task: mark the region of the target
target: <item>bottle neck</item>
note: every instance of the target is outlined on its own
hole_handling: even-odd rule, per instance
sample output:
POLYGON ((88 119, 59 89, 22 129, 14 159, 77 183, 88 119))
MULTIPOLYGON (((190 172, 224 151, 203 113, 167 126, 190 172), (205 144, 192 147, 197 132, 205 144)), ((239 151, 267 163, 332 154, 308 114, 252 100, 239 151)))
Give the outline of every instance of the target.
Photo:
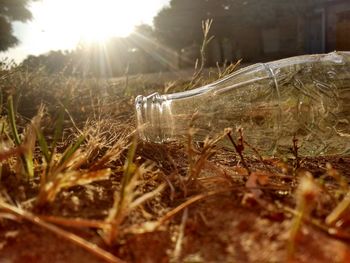
POLYGON ((213 83, 191 90, 172 94, 162 95, 158 93, 154 93, 148 96, 137 95, 135 102, 136 115, 138 134, 142 140, 151 142, 160 143, 168 141, 176 138, 178 139, 187 135, 191 120, 196 112, 199 111, 196 121, 196 132, 204 137, 214 132, 222 132, 224 128, 232 127, 233 123, 228 123, 224 120, 217 127, 212 125, 215 122, 220 121, 220 117, 216 113, 219 108, 222 108, 225 114, 227 106, 221 104, 220 94, 225 94, 224 97, 230 97, 230 93, 235 93, 254 83, 265 80, 269 82, 272 77, 267 65, 260 63, 243 69, 213 83), (226 123, 227 127, 220 127, 226 123), (214 99, 216 96, 220 97, 214 99))
POLYGON ((166 96, 160 95, 158 93, 154 93, 148 96, 138 95, 135 101, 137 125, 138 133, 141 139, 147 141, 152 142, 161 143, 166 141, 172 137, 174 127, 173 124, 173 117, 171 113, 171 100, 167 99, 166 96))

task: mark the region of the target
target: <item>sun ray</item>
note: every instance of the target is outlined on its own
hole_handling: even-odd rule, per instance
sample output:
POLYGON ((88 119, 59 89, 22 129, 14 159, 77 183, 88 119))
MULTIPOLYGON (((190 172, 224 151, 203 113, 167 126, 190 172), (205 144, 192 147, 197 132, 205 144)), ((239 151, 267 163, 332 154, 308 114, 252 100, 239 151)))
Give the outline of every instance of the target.
POLYGON ((168 0, 156 0, 148 1, 130 0, 126 1, 122 0, 41 0, 43 1, 33 2, 31 9, 35 19, 30 23, 30 39, 26 49, 28 53, 32 53, 36 54, 53 49, 73 49, 77 44, 82 42, 89 43, 93 42, 102 43, 113 37, 124 37, 128 35, 133 31, 135 26, 142 23, 151 23, 154 16, 159 10, 168 0))

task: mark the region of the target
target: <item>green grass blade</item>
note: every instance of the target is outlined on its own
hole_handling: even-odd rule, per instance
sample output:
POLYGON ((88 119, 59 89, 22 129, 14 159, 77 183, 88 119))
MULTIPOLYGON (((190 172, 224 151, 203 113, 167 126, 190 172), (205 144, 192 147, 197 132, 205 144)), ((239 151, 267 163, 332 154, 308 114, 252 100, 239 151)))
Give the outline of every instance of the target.
POLYGON ((60 160, 59 165, 61 165, 65 163, 78 149, 85 139, 85 137, 84 136, 80 136, 76 142, 70 146, 68 150, 64 153, 60 160))
POLYGON ((50 163, 51 159, 51 153, 50 155, 49 150, 47 142, 43 134, 40 130, 41 129, 36 129, 37 136, 41 152, 43 153, 45 160, 48 164, 50 163))
MULTIPOLYGON (((13 97, 9 95, 8 104, 8 117, 12 132, 15 145, 20 146, 22 143, 18 133, 17 126, 16 128, 15 113, 13 103, 13 97)), ((24 166, 24 168, 26 172, 29 177, 33 177, 34 175, 34 171, 33 156, 32 152, 27 152, 26 154, 22 154, 21 157, 22 162, 24 166)))
POLYGON ((13 97, 11 96, 9 96, 8 103, 8 117, 12 132, 14 141, 17 146, 21 145, 21 142, 16 125, 15 118, 14 108, 13 103, 13 97))
POLYGON ((5 122, 3 122, 1 123, 0 136, 1 136, 5 134, 5 122))
POLYGON ((135 171, 135 168, 134 159, 137 147, 137 140, 135 136, 129 149, 125 163, 124 170, 124 174, 122 180, 122 188, 124 188, 130 181, 135 171))
POLYGON ((63 107, 61 107, 58 118, 55 124, 55 129, 52 143, 50 149, 51 147, 51 151, 49 159, 50 161, 52 158, 52 156, 56 147, 58 141, 61 137, 62 136, 63 128, 64 116, 65 112, 63 107))
POLYGON ((3 109, 3 93, 1 88, 0 90, 0 115, 2 113, 3 109))
POLYGON ((30 178, 34 177, 34 169, 33 156, 32 152, 28 152, 28 153, 24 155, 25 167, 27 173, 30 178))

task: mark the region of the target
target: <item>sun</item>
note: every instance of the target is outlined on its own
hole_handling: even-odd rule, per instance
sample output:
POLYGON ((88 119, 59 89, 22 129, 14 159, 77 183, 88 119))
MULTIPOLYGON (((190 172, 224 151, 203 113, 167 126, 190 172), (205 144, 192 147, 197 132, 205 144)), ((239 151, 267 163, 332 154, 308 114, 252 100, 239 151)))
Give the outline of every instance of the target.
POLYGON ((34 19, 31 25, 37 32, 31 34, 31 49, 35 54, 41 50, 62 49, 70 49, 82 42, 102 42, 112 37, 124 37, 131 33, 136 25, 143 23, 151 23, 153 17, 161 7, 166 0, 88 0, 42 0, 33 2, 32 11, 34 19))
POLYGON ((133 29, 135 21, 128 1, 114 0, 77 0, 72 7, 76 14, 75 31, 80 33, 82 39, 89 41, 103 41, 113 36, 125 36, 131 33, 133 29))

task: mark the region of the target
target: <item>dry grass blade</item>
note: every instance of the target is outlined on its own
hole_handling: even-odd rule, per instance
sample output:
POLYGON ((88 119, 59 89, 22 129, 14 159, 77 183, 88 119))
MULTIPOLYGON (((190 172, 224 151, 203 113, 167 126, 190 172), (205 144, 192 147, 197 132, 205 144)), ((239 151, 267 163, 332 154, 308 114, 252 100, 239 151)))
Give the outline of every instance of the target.
POLYGON ((109 212, 105 222, 110 223, 110 226, 104 229, 102 235, 105 241, 108 245, 112 245, 115 241, 118 235, 119 231, 119 227, 129 212, 131 204, 134 198, 135 194, 135 189, 137 185, 138 176, 140 175, 140 171, 143 167, 138 167, 134 164, 134 160, 137 144, 137 139, 135 136, 129 149, 126 161, 125 161, 123 178, 122 179, 120 192, 115 192, 114 197, 114 202, 112 207, 109 212))
POLYGON ((167 186, 167 184, 166 183, 162 183, 154 190, 145 194, 144 194, 140 197, 133 201, 130 206, 130 209, 133 209, 141 205, 147 201, 147 200, 151 199, 155 196, 159 194, 163 191, 164 191, 167 186))
POLYGON ((288 256, 292 259, 294 255, 295 249, 295 245, 297 241, 297 237, 299 236, 301 227, 304 219, 309 217, 315 205, 315 199, 320 195, 320 190, 313 177, 309 172, 304 172, 306 173, 301 174, 302 177, 299 184, 295 194, 296 196, 296 209, 298 212, 294 218, 291 226, 290 233, 288 248, 288 256))
POLYGON ((30 222, 50 231, 67 240, 81 247, 100 258, 108 262, 113 263, 124 263, 124 261, 120 259, 108 252, 100 248, 95 244, 91 243, 84 239, 74 234, 64 230, 54 225, 48 223, 44 221, 39 217, 32 214, 28 212, 7 204, 0 200, 0 209, 13 214, 30 222))
POLYGON ((100 180, 104 180, 108 179, 111 174, 111 169, 103 169, 105 170, 94 171, 88 172, 90 171, 69 171, 61 173, 56 175, 54 180, 47 183, 40 190, 37 202, 39 206, 47 202, 52 202, 55 198, 58 193, 63 189, 71 187, 77 185, 81 185, 88 184, 94 181, 100 180))
POLYGON ((325 221, 327 225, 332 225, 341 218, 343 214, 347 211, 350 206, 350 192, 348 192, 343 199, 333 210, 326 218, 325 221))
POLYGON ((190 198, 175 208, 168 212, 162 217, 159 219, 157 223, 158 225, 159 226, 163 224, 167 221, 169 220, 178 213, 180 212, 189 206, 199 201, 209 197, 215 195, 222 193, 229 192, 233 190, 237 190, 243 188, 241 187, 237 188, 232 188, 223 190, 211 191, 207 193, 194 196, 190 198))
MULTIPOLYGON (((192 88, 200 81, 202 73, 206 63, 206 50, 208 46, 208 45, 214 38, 214 36, 209 36, 210 29, 212 25, 213 21, 213 19, 208 19, 204 21, 202 21, 202 25, 203 39, 200 51, 200 65, 199 69, 195 72, 189 85, 190 88, 192 88)), ((196 70, 197 68, 197 62, 196 64, 196 70)))
POLYGON ((156 221, 146 222, 140 225, 133 226, 128 228, 124 231, 125 233, 140 234, 150 232, 152 232, 158 229, 173 217, 191 205, 199 201, 214 195, 222 193, 229 192, 233 190, 238 190, 238 188, 232 188, 228 189, 215 191, 212 191, 205 194, 200 194, 192 197, 187 200, 175 208, 166 213, 166 214, 156 221))
POLYGON ((218 79, 220 79, 230 74, 235 71, 240 64, 241 64, 242 60, 243 59, 239 59, 236 63, 232 63, 227 66, 227 63, 224 64, 223 70, 222 71, 218 62, 216 63, 218 74, 217 80, 218 79))
POLYGON ((105 221, 109 224, 103 231, 102 235, 105 241, 108 245, 112 245, 116 240, 120 232, 120 226, 131 211, 150 199, 162 192, 166 187, 165 183, 160 184, 156 189, 152 191, 142 195, 136 199, 136 195, 140 193, 136 190, 140 183, 139 179, 141 175, 151 171, 153 166, 146 163, 141 165, 140 167, 137 167, 134 161, 137 143, 136 138, 134 140, 129 150, 127 158, 125 162, 124 171, 120 192, 115 192, 114 201, 113 207, 110 209, 109 214, 105 221))
POLYGON ((218 142, 224 138, 230 131, 231 130, 225 130, 223 134, 216 137, 217 138, 211 139, 206 139, 202 148, 200 151, 195 150, 192 145, 193 132, 191 131, 192 129, 191 128, 188 137, 188 150, 189 166, 189 170, 188 174, 187 181, 188 184, 194 182, 199 177, 200 173, 202 170, 209 157, 213 155, 215 152, 215 148, 218 142))
POLYGON ((114 144, 104 155, 103 157, 98 160, 94 162, 90 168, 91 170, 95 170, 100 169, 105 166, 118 159, 123 151, 129 146, 127 142, 127 137, 121 136, 114 144))
POLYGON ((39 129, 42 118, 44 114, 44 108, 45 107, 41 106, 38 111, 37 115, 32 119, 30 123, 26 128, 24 135, 23 142, 23 146, 25 149, 24 157, 26 164, 25 166, 29 177, 33 177, 34 175, 34 167, 33 158, 35 147, 37 135, 37 130, 39 129))
POLYGON ((107 223, 105 221, 91 220, 84 219, 80 218, 68 218, 53 216, 48 216, 40 215, 39 217, 43 220, 47 222, 53 223, 57 225, 60 225, 68 227, 81 228, 95 228, 100 229, 106 227, 107 223))

